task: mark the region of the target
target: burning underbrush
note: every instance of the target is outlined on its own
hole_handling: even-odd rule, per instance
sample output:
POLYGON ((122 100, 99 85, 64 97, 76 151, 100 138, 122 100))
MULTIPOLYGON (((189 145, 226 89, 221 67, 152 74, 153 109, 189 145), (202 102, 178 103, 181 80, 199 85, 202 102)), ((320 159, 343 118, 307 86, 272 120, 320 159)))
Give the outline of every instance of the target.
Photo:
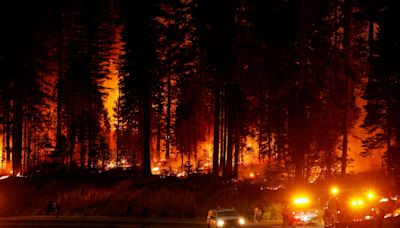
MULTIPOLYGON (((1 196, 0 211, 1 216, 46 215, 46 207, 51 199, 58 203, 61 207, 61 215, 68 216, 90 216, 155 217, 188 218, 194 218, 203 219, 209 209, 217 207, 234 207, 249 218, 252 218, 254 207, 258 205, 274 208, 271 203, 272 192, 260 191, 259 187, 248 182, 234 182, 215 179, 207 175, 194 176, 186 179, 151 177, 153 178, 103 176, 57 179, 42 178, 38 179, 14 178, 9 178, 0 182, 0 192, 1 196)), ((269 210, 269 217, 273 219, 280 213, 269 210)))

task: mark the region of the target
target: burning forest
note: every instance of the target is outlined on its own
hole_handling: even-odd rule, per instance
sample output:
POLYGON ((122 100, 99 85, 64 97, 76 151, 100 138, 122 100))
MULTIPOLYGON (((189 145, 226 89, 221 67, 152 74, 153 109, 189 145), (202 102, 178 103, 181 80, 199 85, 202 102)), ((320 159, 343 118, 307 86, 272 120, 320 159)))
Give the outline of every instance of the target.
POLYGON ((207 1, 203 0, 145 1, 103 0, 94 2, 73 0, 53 1, 31 1, 19 0, 6 3, 0 11, 2 33, 0 40, 0 168, 2 175, 25 176, 56 174, 66 176, 75 173, 99 173, 114 170, 128 170, 139 175, 152 175, 185 177, 195 173, 219 176, 230 179, 250 179, 257 178, 274 183, 296 180, 304 182, 311 182, 365 170, 384 169, 397 180, 400 172, 397 162, 398 152, 397 89, 398 81, 398 38, 394 23, 400 9, 395 1, 379 3, 364 0, 326 1, 207 1))

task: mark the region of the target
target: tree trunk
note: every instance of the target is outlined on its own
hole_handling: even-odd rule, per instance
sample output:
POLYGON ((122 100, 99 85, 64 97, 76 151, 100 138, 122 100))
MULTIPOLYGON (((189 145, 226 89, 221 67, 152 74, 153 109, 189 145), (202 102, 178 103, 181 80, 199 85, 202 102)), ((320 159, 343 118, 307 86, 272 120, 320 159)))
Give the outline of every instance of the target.
MULTIPOLYGON (((386 127, 386 149, 387 147, 386 154, 386 165, 387 163, 386 171, 389 176, 391 173, 391 172, 393 161, 390 161, 392 157, 393 157, 391 153, 392 153, 391 142, 392 134, 390 126, 390 114, 388 109, 387 107, 386 114, 386 119, 385 123, 386 127)), ((389 101, 387 101, 387 106, 389 106, 389 101)))
POLYGON ((240 141, 240 134, 239 136, 240 128, 240 124, 237 124, 236 122, 235 126, 234 141, 235 145, 234 156, 234 167, 233 176, 236 180, 238 177, 238 171, 239 159, 240 141))
POLYGON ((81 122, 80 125, 80 158, 80 166, 81 170, 83 170, 85 169, 86 153, 85 133, 85 127, 83 122, 81 122))
POLYGON ((36 166, 38 166, 38 161, 37 163, 38 157, 38 136, 37 129, 35 126, 33 129, 34 140, 32 141, 34 141, 33 146, 33 164, 36 166))
POLYGON ((302 183, 304 176, 305 149, 305 144, 309 142, 301 140, 303 131, 299 131, 305 127, 300 123, 306 119, 305 115, 304 104, 302 94, 303 96, 303 85, 305 62, 304 47, 305 13, 305 0, 300 0, 300 19, 299 42, 299 69, 295 84, 296 92, 295 96, 294 113, 292 113, 292 118, 294 118, 293 124, 294 124, 294 133, 295 148, 293 148, 295 152, 294 159, 295 157, 295 180, 302 183))
MULTIPOLYGON (((69 163, 69 167, 71 173, 73 170, 73 156, 75 145, 75 136, 76 130, 74 126, 71 126, 69 130, 69 135, 68 133, 69 139, 69 157, 70 155, 69 163)), ((81 169, 82 167, 82 157, 81 159, 81 169)))
POLYGON ((347 160, 348 142, 348 131, 349 119, 348 115, 349 109, 349 80, 347 77, 345 80, 345 109, 343 117, 343 126, 342 130, 343 138, 342 152, 341 163, 341 174, 342 176, 346 175, 347 160))
POLYGON ((183 132, 181 136, 181 144, 180 142, 181 149, 180 147, 181 155, 181 172, 185 171, 184 170, 184 151, 185 149, 184 144, 185 140, 184 137, 185 139, 184 134, 186 132, 183 132))
POLYGON ((32 151, 31 147, 32 141, 32 124, 31 121, 28 129, 28 133, 27 148, 27 170, 26 172, 29 177, 30 175, 31 167, 30 160, 30 156, 32 151))
POLYGON ((149 79, 145 79, 145 87, 143 90, 143 144, 144 142, 143 151, 143 175, 146 176, 151 176, 150 152, 151 136, 151 101, 150 84, 149 79))
POLYGON ((26 174, 26 165, 27 147, 27 138, 28 120, 28 116, 26 115, 24 116, 23 125, 23 158, 22 173, 25 174, 26 174))
POLYGON ((71 120, 69 120, 69 127, 67 130, 68 149, 69 161, 69 171, 72 172, 73 170, 73 155, 75 147, 75 140, 77 129, 78 131, 75 121, 71 118, 74 118, 75 115, 74 106, 72 106, 70 112, 71 112, 70 115, 71 120))
POLYGON ((13 104, 13 122, 12 143, 12 152, 13 170, 13 174, 14 176, 22 172, 21 160, 22 158, 22 146, 23 116, 24 116, 22 104, 20 98, 15 98, 13 104))
POLYGON ((260 106, 258 110, 258 130, 259 134, 258 143, 259 150, 258 151, 258 160, 261 161, 261 158, 264 158, 263 138, 263 134, 264 114, 264 95, 263 90, 264 92, 264 85, 263 87, 264 82, 264 78, 262 78, 259 87, 260 85, 259 92, 259 106, 260 106))
POLYGON ((94 154, 93 147, 94 141, 93 122, 94 122, 92 114, 93 107, 93 101, 92 94, 93 90, 91 88, 88 100, 88 117, 87 121, 88 127, 88 135, 87 133, 88 139, 88 170, 90 171, 94 168, 93 159, 93 152, 94 154))
POLYGON ((171 73, 172 72, 168 73, 167 86, 167 116, 166 136, 166 151, 165 158, 168 159, 169 159, 170 155, 170 149, 171 131, 170 133, 171 123, 171 73))
POLYGON ((197 162, 197 128, 194 128, 194 161, 196 165, 197 162))
POLYGON ((11 137, 10 137, 12 133, 11 134, 11 129, 10 106, 10 100, 8 99, 6 99, 5 104, 5 124, 6 122, 5 131, 6 133, 5 138, 6 160, 7 167, 9 164, 10 166, 11 158, 11 144, 10 146, 11 137))
POLYGON ((352 9, 352 5, 351 0, 346 0, 344 8, 344 27, 345 25, 344 34, 344 39, 343 43, 344 45, 344 59, 346 64, 345 67, 346 71, 345 72, 345 83, 344 87, 345 91, 345 107, 343 119, 343 127, 342 131, 343 137, 342 153, 341 164, 341 174, 342 176, 346 175, 347 160, 348 142, 348 131, 349 119, 350 97, 351 88, 350 75, 350 63, 351 59, 350 54, 351 29, 352 28, 351 23, 352 9))
POLYGON ((263 133, 262 131, 263 117, 261 113, 261 108, 259 111, 259 124, 258 128, 259 134, 259 140, 258 144, 259 144, 258 160, 261 161, 262 156, 263 152, 262 139, 262 133, 263 133))
POLYGON ((187 145, 188 161, 189 166, 191 163, 191 133, 192 131, 190 127, 188 127, 187 132, 187 143, 188 141, 187 145))
POLYGON ((221 140, 220 147, 220 167, 222 170, 222 172, 225 168, 225 160, 226 160, 225 156, 226 150, 225 151, 226 139, 226 131, 225 133, 226 127, 226 121, 225 117, 226 113, 226 108, 224 100, 224 92, 222 92, 221 102, 220 107, 221 107, 220 114, 220 142, 221 140))
POLYGON ((227 135, 228 139, 227 146, 227 154, 225 172, 225 177, 230 178, 232 177, 232 171, 233 153, 233 140, 232 125, 231 120, 229 126, 228 124, 227 135))
POLYGON ((220 90, 218 86, 215 90, 215 100, 214 119, 214 133, 213 152, 213 170, 212 172, 214 176, 219 176, 219 164, 218 166, 219 158, 219 126, 220 106, 220 90))
POLYGON ((157 158, 157 162, 160 162, 161 160, 161 121, 162 109, 162 105, 160 101, 158 105, 159 106, 157 112, 157 135, 156 148, 157 158))
POLYGON ((119 159, 120 141, 120 112, 121 114, 120 104, 121 96, 120 98, 120 93, 118 90, 117 112, 117 119, 116 136, 116 159, 115 163, 116 167, 119 167, 119 163, 120 157, 119 159))
MULTIPOLYGON (((1 150, 2 152, 1 156, 2 160, 1 159, 1 164, 0 168, 4 170, 4 165, 3 167, 6 157, 6 133, 7 135, 6 130, 6 123, 7 125, 6 121, 4 120, 3 125, 2 132, 1 131, 2 137, 2 146, 1 150)), ((5 119, 5 110, 3 110, 3 115, 4 119, 5 119)))
POLYGON ((61 84, 63 76, 63 55, 64 35, 63 31, 64 19, 63 11, 61 8, 60 19, 59 37, 58 44, 58 71, 57 92, 57 115, 56 136, 56 150, 58 154, 62 154, 62 146, 61 133, 62 135, 61 128, 62 130, 61 115, 62 108, 61 99, 61 84))
POLYGON ((267 140, 268 146, 268 160, 271 161, 272 161, 272 152, 273 154, 272 147, 272 113, 271 106, 271 102, 268 98, 267 117, 267 134, 268 142, 267 140))

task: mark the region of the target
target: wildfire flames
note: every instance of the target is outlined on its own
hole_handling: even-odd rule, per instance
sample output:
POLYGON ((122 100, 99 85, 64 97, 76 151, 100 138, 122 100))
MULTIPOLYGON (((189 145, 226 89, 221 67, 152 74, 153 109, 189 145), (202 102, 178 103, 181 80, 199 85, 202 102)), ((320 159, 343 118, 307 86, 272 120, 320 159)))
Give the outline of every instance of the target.
MULTIPOLYGON (((156 147, 154 139, 152 144, 153 151, 152 170, 153 174, 159 174, 167 171, 182 176, 186 165, 193 169, 197 168, 209 172, 212 167, 212 163, 213 141, 211 134, 206 137, 206 140, 198 143, 196 149, 198 152, 198 165, 194 160, 193 155, 189 162, 188 157, 185 153, 182 164, 182 156, 176 148, 170 148, 173 153, 172 158, 168 161, 163 160, 158 162, 154 152, 156 147)), ((369 169, 379 167, 382 159, 378 156, 367 158, 362 158, 359 155, 362 150, 360 138, 366 137, 366 132, 359 126, 365 115, 365 110, 361 108, 366 102, 357 96, 356 105, 362 109, 361 116, 350 134, 358 137, 351 137, 349 144, 349 157, 354 159, 353 165, 349 167, 351 171, 356 172, 365 171, 369 169)), ((103 82, 103 86, 107 89, 107 94, 104 99, 104 104, 107 109, 112 129, 112 134, 110 134, 110 148, 115 151, 115 130, 114 125, 116 124, 115 115, 115 108, 119 93, 119 75, 117 63, 117 57, 120 52, 122 45, 120 42, 115 45, 115 59, 111 59, 108 65, 110 73, 108 79, 103 82)), ((257 155, 259 150, 257 139, 252 137, 246 137, 246 145, 240 158, 241 170, 240 174, 242 177, 253 178, 263 172, 262 170, 269 161, 260 162, 257 155)), ((4 138, 0 133, 0 168, 2 173, 7 173, 11 172, 11 166, 6 164, 4 138)), ((113 159, 106 165, 106 169, 112 169, 117 167, 115 159, 115 152, 112 155, 113 159)), ((120 165, 124 168, 129 168, 130 164, 126 161, 122 160, 120 165)), ((55 113, 55 104, 50 107, 55 113)), ((165 148, 165 142, 163 141, 161 146, 165 148)), ((55 86, 56 83, 51 83, 55 86)))
MULTIPOLYGON (((116 140, 115 135, 116 115, 115 110, 117 101, 120 95, 119 86, 119 81, 121 76, 118 70, 119 59, 123 52, 123 44, 121 37, 122 26, 116 28, 112 53, 110 58, 106 64, 109 74, 107 79, 102 82, 102 85, 105 89, 106 95, 103 101, 108 113, 108 117, 111 127, 111 132, 109 142, 112 153, 110 161, 106 165, 106 169, 113 169, 117 167, 116 156, 116 140)), ((153 155, 152 164, 152 173, 157 174, 168 171, 183 176, 185 168, 193 169, 198 168, 207 172, 212 168, 213 137, 210 132, 203 141, 197 142, 196 148, 190 148, 197 151, 197 161, 194 160, 193 156, 189 158, 187 154, 182 155, 176 147, 177 146, 171 144, 171 159, 158 161, 155 150, 156 146, 155 140, 152 141, 152 151, 153 155)), ((366 102, 357 96, 356 105, 362 110, 361 116, 352 131, 352 135, 358 136, 350 138, 349 147, 349 156, 354 159, 353 166, 350 166, 350 170, 356 172, 363 171, 377 167, 381 164, 381 157, 361 158, 359 155, 362 150, 360 138, 364 138, 366 135, 365 131, 359 127, 366 114, 363 108, 366 102)), ((256 178, 270 162, 280 162, 273 159, 260 160, 258 156, 259 150, 259 143, 257 138, 247 136, 245 140, 245 146, 242 150, 240 157, 241 170, 240 175, 249 178, 256 178)), ((4 136, 0 133, 0 168, 3 173, 9 173, 11 169, 10 164, 6 164, 4 136)), ((47 88, 54 92, 56 85, 57 75, 48 75, 46 79, 51 84, 53 88, 47 88)), ((49 111, 55 116, 56 108, 54 101, 48 101, 50 105, 49 111)), ((129 168, 132 164, 123 158, 120 165, 124 168, 129 168)), ((172 113, 176 112, 177 105, 173 100, 170 108, 172 113)), ((161 153, 165 153, 165 140, 161 140, 161 153)), ((48 128, 54 130, 55 125, 54 121, 48 128)), ((170 86, 176 86, 176 81, 172 80, 170 86)), ((55 133, 52 133, 51 140, 55 141, 55 133)), ((159 17, 160 23, 168 23, 161 18, 159 17)), ((162 95, 167 96, 165 89, 162 95)), ((166 113, 165 105, 162 112, 166 113)), ((173 119, 171 125, 175 124, 173 119)), ((257 130, 253 129, 254 133, 257 130)), ((43 151, 41 153, 48 153, 43 151)))

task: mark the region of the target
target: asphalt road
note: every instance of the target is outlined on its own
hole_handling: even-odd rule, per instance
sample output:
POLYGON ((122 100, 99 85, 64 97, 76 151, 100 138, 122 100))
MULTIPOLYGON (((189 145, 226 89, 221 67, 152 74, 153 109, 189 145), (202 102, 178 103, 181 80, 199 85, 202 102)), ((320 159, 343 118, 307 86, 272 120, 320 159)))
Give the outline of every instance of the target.
MULTIPOLYGON (((34 216, 30 217, 16 217, 0 218, 0 228, 7 228, 60 228, 88 227, 99 228, 171 228, 203 228, 207 227, 204 221, 195 220, 173 219, 150 219, 146 220, 127 218, 118 218, 96 217, 62 217, 58 218, 47 216, 34 216)), ((272 222, 268 223, 249 223, 246 227, 262 228, 260 227, 269 228, 280 228, 283 226, 279 223, 275 223, 272 222)), ((319 224, 311 226, 300 226, 303 228, 322 228, 323 226, 319 224)))

